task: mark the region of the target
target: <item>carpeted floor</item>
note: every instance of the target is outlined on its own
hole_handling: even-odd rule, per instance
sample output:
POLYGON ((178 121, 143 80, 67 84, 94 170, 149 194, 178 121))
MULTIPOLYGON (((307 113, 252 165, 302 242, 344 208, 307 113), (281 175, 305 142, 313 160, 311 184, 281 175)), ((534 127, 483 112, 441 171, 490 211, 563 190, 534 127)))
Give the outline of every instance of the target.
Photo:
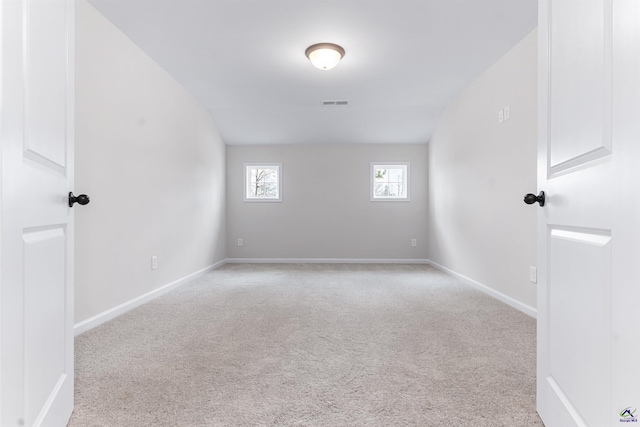
POLYGON ((303 264, 299 265, 227 265, 76 338, 76 379, 75 408, 69 427, 206 426, 514 426, 543 426, 535 411, 535 320, 426 265, 337 265, 303 264))

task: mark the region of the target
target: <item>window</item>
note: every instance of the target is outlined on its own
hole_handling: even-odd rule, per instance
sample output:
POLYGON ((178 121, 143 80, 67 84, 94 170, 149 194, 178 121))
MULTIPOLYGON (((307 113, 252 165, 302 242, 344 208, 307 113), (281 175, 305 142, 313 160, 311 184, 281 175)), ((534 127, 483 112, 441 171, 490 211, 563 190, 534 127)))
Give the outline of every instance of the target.
POLYGON ((245 180, 244 201, 278 202, 282 201, 282 187, 281 183, 282 163, 257 164, 259 163, 248 163, 244 165, 245 171, 245 180))
POLYGON ((371 201, 409 201, 409 162, 397 162, 395 163, 371 163, 371 201))

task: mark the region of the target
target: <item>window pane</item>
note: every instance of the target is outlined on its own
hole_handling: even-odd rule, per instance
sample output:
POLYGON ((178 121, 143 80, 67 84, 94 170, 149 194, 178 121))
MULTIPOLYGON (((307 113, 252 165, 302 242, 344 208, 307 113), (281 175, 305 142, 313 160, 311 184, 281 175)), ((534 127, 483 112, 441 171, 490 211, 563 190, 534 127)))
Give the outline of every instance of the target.
POLYGON ((396 183, 388 184, 389 192, 388 196, 397 197, 401 196, 401 190, 402 184, 396 183))
POLYGON ((277 183, 265 183, 263 187, 264 194, 263 195, 267 197, 277 197, 277 190, 278 188, 277 183))
POLYGON ((382 183, 376 183, 375 186, 375 196, 378 197, 383 197, 388 195, 388 184, 382 183))
POLYGON ((388 174, 390 183, 391 182, 402 182, 403 180, 403 170, 399 168, 395 169, 396 168, 392 169, 389 169, 389 173, 388 174))
POLYGON ((256 169, 256 181, 260 182, 258 183, 263 183, 265 179, 266 174, 268 173, 266 170, 262 169, 256 169))
POLYGON ((261 184, 258 182, 254 181, 250 184, 249 191, 251 196, 255 197, 259 195, 260 195, 261 184))
POLYGON ((385 182, 387 179, 388 171, 385 169, 375 169, 374 176, 376 182, 385 182))
POLYGON ((262 171, 262 181, 265 182, 277 182, 277 171, 273 169, 265 169, 263 170, 262 171))

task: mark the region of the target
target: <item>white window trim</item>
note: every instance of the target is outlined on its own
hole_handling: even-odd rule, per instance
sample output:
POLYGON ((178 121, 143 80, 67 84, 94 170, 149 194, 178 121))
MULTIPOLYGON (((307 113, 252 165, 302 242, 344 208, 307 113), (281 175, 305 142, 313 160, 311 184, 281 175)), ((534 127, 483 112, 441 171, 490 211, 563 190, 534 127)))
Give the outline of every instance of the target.
POLYGON ((396 162, 384 161, 382 162, 371 162, 370 167, 370 201, 375 202, 406 202, 410 201, 410 162, 396 162), (385 166, 389 167, 398 166, 406 166, 406 175, 405 179, 406 189, 406 197, 374 197, 374 184, 375 186, 374 172, 375 166, 385 166))
POLYGON ((252 162, 243 164, 243 202, 256 202, 261 203, 282 202, 283 191, 282 193, 283 169, 282 163, 276 162, 252 162), (255 198, 247 197, 247 188, 249 179, 249 173, 250 169, 250 168, 259 167, 271 168, 276 167, 278 170, 278 198, 268 198, 264 197, 260 198, 255 198))

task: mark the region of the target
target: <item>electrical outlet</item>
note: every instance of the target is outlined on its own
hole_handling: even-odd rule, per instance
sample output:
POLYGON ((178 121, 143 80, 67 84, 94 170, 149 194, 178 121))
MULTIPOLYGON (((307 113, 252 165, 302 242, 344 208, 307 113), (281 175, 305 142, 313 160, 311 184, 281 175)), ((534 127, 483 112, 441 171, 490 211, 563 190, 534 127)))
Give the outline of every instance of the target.
POLYGON ((237 242, 237 246, 240 247, 244 246, 243 245, 243 240, 242 238, 238 238, 237 242))
POLYGON ((158 267, 158 261, 157 256, 152 256, 151 259, 151 268, 152 270, 156 270, 158 267))
POLYGON ((533 283, 537 283, 537 268, 532 266, 530 266, 529 276, 529 280, 533 283))
POLYGON ((504 121, 509 120, 510 116, 510 107, 507 105, 504 109, 504 121))
POLYGON ((504 110, 502 109, 501 108, 498 112, 498 123, 503 123, 504 119, 504 110))
POLYGON ((417 240, 416 238, 412 238, 411 241, 411 245, 412 247, 416 247, 417 245, 417 240))

